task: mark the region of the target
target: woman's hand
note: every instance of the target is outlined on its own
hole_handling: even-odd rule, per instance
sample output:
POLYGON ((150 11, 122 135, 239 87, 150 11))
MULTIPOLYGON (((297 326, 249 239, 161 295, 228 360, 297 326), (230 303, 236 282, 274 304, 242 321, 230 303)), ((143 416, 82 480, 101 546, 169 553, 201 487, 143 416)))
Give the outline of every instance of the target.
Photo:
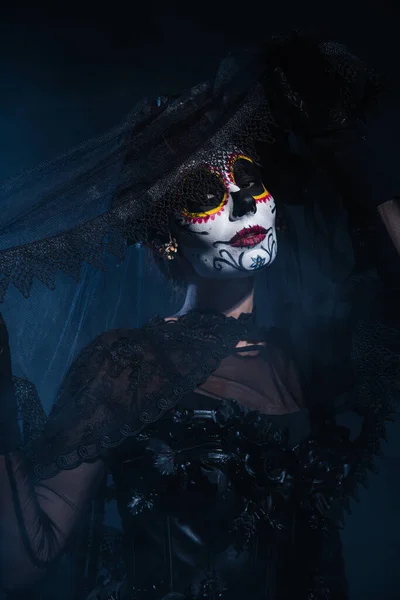
POLYGON ((0 313, 0 454, 4 454, 17 449, 21 444, 21 436, 18 421, 18 413, 12 376, 10 348, 7 327, 0 313))

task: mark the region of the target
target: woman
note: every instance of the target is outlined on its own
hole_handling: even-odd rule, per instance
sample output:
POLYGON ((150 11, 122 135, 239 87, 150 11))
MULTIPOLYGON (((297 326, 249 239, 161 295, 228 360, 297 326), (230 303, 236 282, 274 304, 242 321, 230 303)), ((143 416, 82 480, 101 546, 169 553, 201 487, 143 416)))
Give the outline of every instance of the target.
MULTIPOLYGON (((281 100, 277 114, 298 124, 298 135, 312 132, 314 140, 333 134, 327 120, 328 105, 317 104, 312 127, 303 103, 300 107, 282 74, 296 75, 296 64, 287 64, 288 48, 295 63, 300 49, 326 77, 329 70, 320 62, 332 55, 330 45, 296 36, 272 43, 267 65, 276 82, 270 103, 266 103, 264 71, 243 69, 231 79, 226 64, 211 94, 202 85, 174 101, 163 101, 143 115, 123 147, 124 165, 111 209, 94 219, 81 222, 80 226, 32 244, 29 252, 36 262, 36 274, 60 264, 63 251, 72 254, 72 262, 94 253, 94 246, 115 243, 116 232, 134 243, 147 243, 168 278, 186 284, 186 298, 180 311, 168 319, 156 317, 140 329, 108 331, 96 338, 77 358, 64 381, 42 438, 34 453, 35 482, 20 446, 5 325, 2 329, 1 498, 1 538, 0 581, 7 591, 23 591, 41 580, 62 555, 108 471, 112 472, 124 534, 124 555, 128 575, 122 583, 99 592, 100 597, 131 599, 264 598, 347 598, 337 527, 340 503, 351 494, 356 470, 363 467, 364 447, 350 441, 347 431, 335 424, 329 406, 308 406, 285 333, 257 325, 254 303, 254 276, 274 263, 277 251, 274 199, 269 191, 268 172, 272 163, 265 160, 265 145, 275 140, 270 131, 285 132, 284 126, 271 117, 270 106, 281 100), (51 248, 51 262, 44 250, 51 248)), ((359 404, 369 439, 387 412, 378 414, 372 402, 370 410, 359 404)), ((346 103, 334 104, 330 95, 329 115, 342 112, 346 103)), ((353 97, 347 108, 348 124, 355 104, 353 97)))

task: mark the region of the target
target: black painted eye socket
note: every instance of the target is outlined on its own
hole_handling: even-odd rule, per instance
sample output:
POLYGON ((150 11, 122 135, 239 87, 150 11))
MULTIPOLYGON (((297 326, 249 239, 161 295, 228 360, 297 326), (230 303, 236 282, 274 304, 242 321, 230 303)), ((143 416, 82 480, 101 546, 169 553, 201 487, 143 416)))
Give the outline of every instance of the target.
POLYGON ((254 163, 244 159, 237 159, 234 164, 232 174, 236 185, 242 190, 247 188, 253 195, 257 195, 263 193, 263 188, 262 175, 260 169, 254 163))
POLYGON ((240 182, 240 186, 237 187, 240 187, 242 189, 250 189, 256 186, 258 182, 253 179, 249 179, 247 182, 247 180, 243 180, 240 182))
POLYGON ((182 197, 185 210, 190 213, 203 213, 215 209, 220 206, 226 196, 226 190, 225 185, 221 177, 216 173, 211 172, 208 168, 199 168, 186 176, 179 186, 179 193, 182 197))

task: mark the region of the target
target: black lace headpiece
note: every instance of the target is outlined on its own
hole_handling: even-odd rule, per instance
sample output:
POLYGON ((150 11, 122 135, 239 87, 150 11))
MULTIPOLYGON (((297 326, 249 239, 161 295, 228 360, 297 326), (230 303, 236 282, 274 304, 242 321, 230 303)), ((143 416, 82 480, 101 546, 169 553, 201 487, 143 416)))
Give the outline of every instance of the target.
POLYGON ((360 120, 379 89, 380 83, 359 59, 350 54, 344 46, 336 42, 295 32, 289 36, 272 38, 260 49, 223 60, 215 78, 176 96, 139 104, 120 126, 75 148, 71 152, 7 182, 0 189, 0 301, 4 298, 10 282, 27 298, 35 278, 53 289, 57 270, 79 279, 83 262, 102 268, 105 254, 111 253, 123 258, 126 244, 143 243, 167 232, 171 214, 182 207, 184 199, 178 192, 183 170, 187 164, 192 168, 201 163, 210 151, 227 144, 233 144, 254 155, 261 143, 271 148, 291 130, 305 138, 348 126, 352 127, 360 120))

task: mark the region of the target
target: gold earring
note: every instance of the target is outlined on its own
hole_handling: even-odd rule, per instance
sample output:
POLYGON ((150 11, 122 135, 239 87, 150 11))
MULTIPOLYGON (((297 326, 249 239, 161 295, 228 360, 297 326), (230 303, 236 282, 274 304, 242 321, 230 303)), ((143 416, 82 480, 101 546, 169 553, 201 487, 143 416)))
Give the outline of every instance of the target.
POLYGON ((159 255, 162 259, 171 260, 175 260, 178 248, 178 244, 176 239, 171 237, 168 242, 160 244, 154 243, 154 245, 159 255))

